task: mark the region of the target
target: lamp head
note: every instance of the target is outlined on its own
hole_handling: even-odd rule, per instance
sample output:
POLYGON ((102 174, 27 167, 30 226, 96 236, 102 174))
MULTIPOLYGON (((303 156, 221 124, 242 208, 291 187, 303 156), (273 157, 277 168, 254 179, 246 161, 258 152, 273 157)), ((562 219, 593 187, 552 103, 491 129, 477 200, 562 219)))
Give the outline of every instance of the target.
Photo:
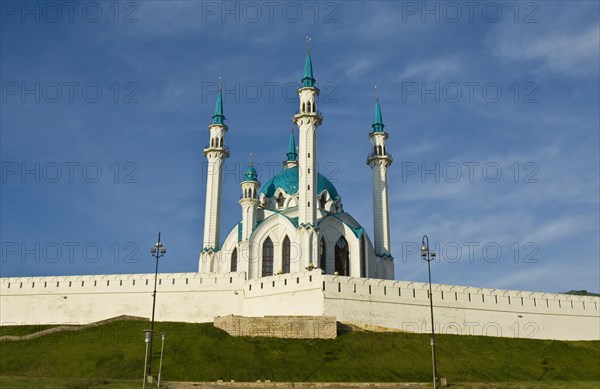
POLYGON ((166 252, 166 249, 163 247, 160 248, 160 253, 163 254, 167 253, 166 252))
POLYGON ((155 254, 157 250, 154 246, 153 248, 151 248, 150 252, 153 254, 155 254))
POLYGON ((430 252, 431 257, 435 258, 436 257, 436 253, 433 251, 430 252))

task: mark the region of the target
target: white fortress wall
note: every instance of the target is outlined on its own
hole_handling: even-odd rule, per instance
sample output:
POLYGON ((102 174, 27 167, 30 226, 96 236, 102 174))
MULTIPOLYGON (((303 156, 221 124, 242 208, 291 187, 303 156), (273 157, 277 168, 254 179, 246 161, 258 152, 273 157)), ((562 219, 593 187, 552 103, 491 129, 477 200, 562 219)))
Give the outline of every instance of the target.
MULTIPOLYGON (((152 295, 154 284, 154 274, 131 274, 123 275, 68 276, 42 277, 2 278, 0 284, 0 325, 35 324, 85 324, 121 315, 150 317, 152 310, 152 295)), ((229 314, 242 314, 243 294, 234 294, 235 290, 243 291, 245 283, 245 273, 218 274, 214 273, 161 273, 158 277, 155 320, 160 321, 211 322, 215 316, 229 314)))
MULTIPOLYGON (((599 297, 491 289, 433 284, 433 295, 435 326, 438 333, 566 340, 600 340, 600 330, 599 297)), ((342 322, 387 327, 410 332, 431 333, 431 322, 427 283, 409 282, 324 276, 325 312, 342 322)))
MULTIPOLYGON (((159 274, 156 313, 157 321, 212 322, 215 316, 238 315, 249 317, 278 315, 303 316, 335 316, 340 322, 392 328, 411 332, 430 333, 430 314, 426 283, 354 278, 319 274, 315 271, 279 275, 246 281, 246 273, 191 273, 159 274)), ((600 298, 596 297, 479 288, 435 284, 433 288, 434 312, 437 332, 446 333, 546 339, 577 340, 600 340, 600 298)), ((152 305, 153 274, 0 278, 0 324, 84 324, 122 315, 150 317, 152 305)))
POLYGON ((248 281, 244 290, 243 315, 248 317, 263 316, 319 316, 328 315, 324 311, 324 301, 322 289, 322 276, 316 272, 304 272, 272 276, 248 281))

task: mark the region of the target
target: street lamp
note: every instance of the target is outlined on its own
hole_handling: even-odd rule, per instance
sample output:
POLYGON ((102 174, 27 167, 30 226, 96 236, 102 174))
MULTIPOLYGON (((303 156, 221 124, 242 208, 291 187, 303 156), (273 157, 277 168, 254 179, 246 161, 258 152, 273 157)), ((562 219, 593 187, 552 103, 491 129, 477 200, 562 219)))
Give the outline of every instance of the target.
POLYGON ((155 274, 155 278, 153 294, 153 301, 152 310, 151 327, 149 340, 148 345, 147 361, 146 380, 151 383, 152 381, 152 351, 154 327, 155 311, 156 296, 157 286, 158 262, 159 258, 163 257, 166 251, 160 240, 160 231, 158 234, 158 240, 156 244, 152 247, 150 251, 152 255, 156 260, 155 274))
POLYGON ((148 346, 151 341, 152 335, 152 334, 151 330, 143 330, 144 335, 145 349, 144 369, 143 388, 144 389, 145 389, 147 378, 147 372, 148 352, 148 346))
POLYGON ((437 388, 438 380, 436 363, 435 342, 435 331, 434 324, 433 305, 432 296, 431 277, 431 273, 430 264, 432 260, 435 260, 436 254, 435 252, 429 249, 429 243, 427 235, 424 235, 422 239, 421 252, 421 256, 423 260, 427 261, 428 265, 429 285, 429 296, 431 320, 431 336, 430 340, 432 351, 433 373, 433 388, 436 389, 437 388))
POLYGON ((161 341, 162 339, 161 346, 161 352, 160 357, 159 370, 157 382, 157 387, 160 388, 161 375, 162 369, 162 365, 164 350, 164 345, 166 336, 166 332, 161 332, 161 341))

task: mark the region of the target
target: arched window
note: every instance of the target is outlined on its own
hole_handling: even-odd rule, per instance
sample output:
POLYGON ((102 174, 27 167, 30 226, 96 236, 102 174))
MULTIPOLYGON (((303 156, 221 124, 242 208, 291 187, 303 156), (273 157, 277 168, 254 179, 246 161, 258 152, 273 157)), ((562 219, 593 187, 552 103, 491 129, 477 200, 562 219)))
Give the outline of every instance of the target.
POLYGON ((288 237, 286 236, 283 242, 282 253, 282 269, 283 273, 288 273, 290 272, 291 252, 290 241, 288 237))
POLYGON ((303 101, 302 106, 302 112, 305 112, 305 104, 303 101))
POLYGON ((214 138, 211 138, 211 141, 210 146, 213 147, 214 147, 214 138))
POLYGON ((263 244, 262 257, 262 277, 273 276, 273 243, 271 239, 267 237, 263 244))
POLYGON ((311 112, 316 112, 316 102, 314 102, 313 105, 313 111, 311 112))
POLYGON ((279 208, 283 208, 285 199, 281 192, 277 197, 277 207, 279 208))
POLYGON ((326 275, 326 245, 324 237, 322 237, 319 247, 319 265, 322 270, 326 275))
POLYGON ((345 238, 341 236, 336 243, 335 248, 335 271, 340 275, 345 276, 349 276, 349 247, 347 242, 345 238))
POLYGON ((223 147, 223 138, 220 138, 220 147, 223 147))
POLYGON ((311 112, 311 104, 309 101, 307 105, 308 107, 308 112, 311 112))
POLYGON ((366 277, 366 248, 365 239, 364 235, 361 236, 360 249, 360 277, 366 277))
POLYGON ((236 272, 237 270, 237 248, 234 248, 234 249, 231 255, 231 260, 230 271, 232 272, 236 272))
POLYGON ((325 209, 326 202, 327 202, 325 193, 323 193, 319 198, 319 206, 321 209, 325 209))
POLYGON ((378 155, 382 155, 382 148, 380 144, 378 147, 378 155))

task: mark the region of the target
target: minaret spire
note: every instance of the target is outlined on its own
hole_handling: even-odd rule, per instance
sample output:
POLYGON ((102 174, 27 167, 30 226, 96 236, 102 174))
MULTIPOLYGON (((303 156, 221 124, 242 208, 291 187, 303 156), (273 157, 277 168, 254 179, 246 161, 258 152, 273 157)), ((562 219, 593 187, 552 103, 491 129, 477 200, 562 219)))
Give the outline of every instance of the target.
POLYGON ((211 272, 215 271, 217 266, 220 248, 220 229, 221 209, 222 175, 224 160, 229 157, 229 151, 224 142, 224 136, 228 130, 228 126, 224 123, 225 117, 223 111, 222 88, 222 80, 220 77, 219 82, 219 93, 216 101, 214 113, 212 117, 212 122, 208 127, 210 135, 209 145, 204 149, 204 154, 208 160, 207 171, 204 226, 204 233, 203 246, 200 257, 199 272, 211 272))
POLYGON ((214 113, 212 117, 213 119, 212 123, 215 124, 224 124, 225 117, 223 111, 222 90, 222 79, 223 78, 219 77, 219 92, 215 106, 215 108, 214 113))
POLYGON ((311 39, 308 35, 306 38, 307 49, 306 47, 306 56, 304 70, 304 75, 301 81, 303 87, 315 87, 315 80, 313 76, 313 71, 311 58, 310 53, 310 43, 311 39))
MULTIPOLYGON (((387 152, 386 145, 388 135, 384 130, 385 126, 382 119, 381 109, 378 95, 376 95, 376 100, 372 130, 369 134, 369 138, 372 144, 372 150, 367 159, 367 163, 372 169, 373 215, 374 213, 374 236, 375 254, 382 260, 388 261, 392 259, 390 241, 389 211, 388 188, 388 180, 387 169, 391 164, 393 160, 391 155, 387 152)), ((393 266, 386 266, 383 267, 387 273, 379 276, 386 278, 393 278, 393 266)))

